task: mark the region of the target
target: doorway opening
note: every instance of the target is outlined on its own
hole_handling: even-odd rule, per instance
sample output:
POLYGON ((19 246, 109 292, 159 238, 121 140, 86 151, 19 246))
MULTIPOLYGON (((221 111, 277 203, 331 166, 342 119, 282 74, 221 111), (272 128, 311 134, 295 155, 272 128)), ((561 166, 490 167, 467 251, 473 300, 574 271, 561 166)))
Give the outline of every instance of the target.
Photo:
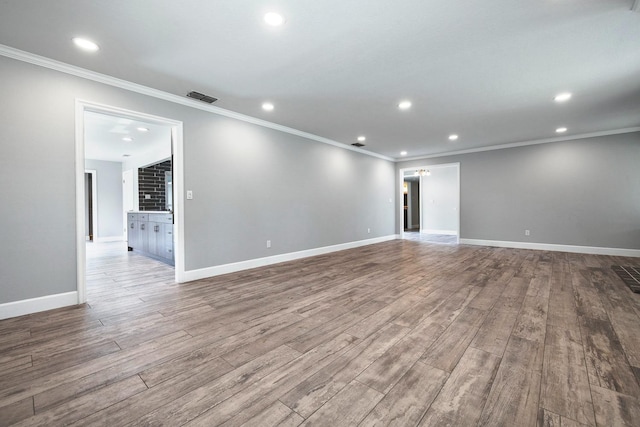
POLYGON ((455 163, 448 164, 432 165, 400 169, 400 175, 401 191, 403 203, 400 207, 400 233, 402 239, 418 240, 436 243, 458 244, 460 236, 460 163, 455 163))
POLYGON ((114 263, 109 271, 124 269, 134 277, 141 273, 130 269, 154 270, 163 270, 162 282, 184 282, 184 253, 182 199, 183 163, 182 122, 108 106, 77 100, 76 105, 76 211, 78 304, 87 302, 87 263, 93 268, 102 260, 125 259, 120 264, 114 263), (151 232, 145 240, 141 238, 140 229, 151 232), (85 167, 93 173, 90 180, 85 173, 85 167), (147 172, 162 169, 161 173, 148 175, 147 172), (132 255, 143 261, 129 262, 132 255), (134 229, 130 228, 131 218, 135 220, 134 229), (143 264, 147 258, 156 264, 143 264), (130 247, 137 255, 127 254, 130 247), (93 190, 87 189, 90 181, 93 190), (89 194, 93 202, 89 203, 89 194))
POLYGON ((97 204, 96 200, 97 194, 97 170, 85 170, 84 179, 85 187, 85 241, 94 241, 95 229, 97 222, 97 204))

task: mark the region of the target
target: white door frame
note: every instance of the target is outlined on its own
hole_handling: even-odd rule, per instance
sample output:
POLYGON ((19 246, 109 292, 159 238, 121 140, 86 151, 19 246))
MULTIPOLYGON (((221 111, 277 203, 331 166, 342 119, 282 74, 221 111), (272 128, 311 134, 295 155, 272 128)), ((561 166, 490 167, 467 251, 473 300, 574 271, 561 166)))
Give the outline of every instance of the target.
MULTIPOLYGON (((91 175, 92 185, 92 202, 92 212, 93 234, 93 241, 95 242, 98 236, 97 229, 98 225, 97 220, 98 216, 97 193, 97 171, 93 170, 85 169, 84 173, 91 175)), ((89 235, 85 234, 85 242, 87 236, 89 235)), ((85 233, 88 231, 85 228, 85 233)))
POLYGON ((82 100, 76 98, 75 107, 76 171, 76 244, 78 304, 86 303, 86 260, 84 208, 84 182, 85 160, 84 117, 87 111, 102 113, 163 125, 170 126, 172 134, 173 172, 174 204, 173 202, 174 226, 175 270, 175 281, 182 284, 185 280, 184 239, 184 214, 182 205, 184 188, 183 126, 183 122, 166 118, 82 100))
MULTIPOLYGON (((457 214, 457 230, 456 243, 459 243, 460 239, 460 201, 461 197, 460 186, 460 162, 455 163, 437 164, 401 168, 399 171, 399 198, 401 202, 399 208, 399 224, 400 238, 403 239, 405 238, 404 226, 403 222, 404 214, 403 192, 404 174, 407 171, 412 171, 424 169, 427 170, 433 170, 438 168, 451 167, 456 167, 457 173, 458 191, 457 206, 456 210, 457 214)), ((424 177, 420 177, 420 184, 419 210, 420 214, 420 230, 422 233, 423 225, 422 217, 423 201, 423 181, 424 177)))

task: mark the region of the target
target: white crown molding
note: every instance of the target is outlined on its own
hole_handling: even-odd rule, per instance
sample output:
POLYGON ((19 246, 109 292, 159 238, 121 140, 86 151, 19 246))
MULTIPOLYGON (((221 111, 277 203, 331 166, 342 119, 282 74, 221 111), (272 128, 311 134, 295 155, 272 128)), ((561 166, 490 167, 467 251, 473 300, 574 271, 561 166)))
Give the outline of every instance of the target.
POLYGON ((313 134, 246 115, 210 105, 204 104, 198 101, 159 90, 75 66, 0 44, 0 55, 17 60, 50 69, 108 85, 182 105, 261 126, 340 148, 389 161, 396 162, 394 158, 368 151, 313 134))
POLYGON ((396 158, 395 162, 401 162, 444 157, 465 154, 497 150, 542 144, 590 138, 628 133, 640 132, 640 127, 631 127, 633 128, 628 128, 588 133, 568 136, 518 142, 496 145, 456 151, 446 152, 431 155, 419 156, 404 158, 396 158))
POLYGON ((616 256, 633 257, 640 257, 640 249, 610 248, 555 244, 523 242, 501 241, 491 240, 471 239, 460 238, 459 244, 486 246, 508 248, 540 250, 564 252, 587 254, 616 256))
POLYGON ((325 254, 393 240, 398 239, 400 235, 390 235, 329 246, 271 256, 233 263, 193 270, 185 271, 183 282, 198 280, 216 276, 269 265, 325 254))

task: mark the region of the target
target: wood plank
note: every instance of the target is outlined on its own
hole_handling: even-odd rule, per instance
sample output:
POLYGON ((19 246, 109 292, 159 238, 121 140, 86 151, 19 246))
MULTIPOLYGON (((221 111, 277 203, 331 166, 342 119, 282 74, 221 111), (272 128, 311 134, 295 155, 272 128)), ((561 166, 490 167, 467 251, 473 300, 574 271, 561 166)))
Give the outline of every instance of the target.
POLYGON ((162 364, 154 366, 143 371, 139 374, 141 378, 145 383, 147 387, 152 388, 165 381, 189 370, 199 370, 201 366, 213 361, 217 361, 220 365, 226 366, 228 370, 232 370, 232 365, 223 360, 217 353, 208 348, 200 348, 187 354, 181 355, 162 364))
POLYGON ((579 337, 572 329, 559 326, 548 325, 544 355, 544 364, 540 406, 553 412, 563 416, 591 426, 595 426, 594 412, 582 345, 579 337))
POLYGON ((543 357, 543 344, 517 337, 511 337, 490 390, 480 421, 479 425, 496 426, 535 425, 537 419, 543 357))
POLYGON ((438 396, 426 413, 419 425, 424 426, 475 426, 478 422, 493 380, 499 365, 500 358, 490 353, 469 347, 445 383, 438 396))
MULTIPOLYGON (((195 390, 168 404, 140 418, 136 423, 144 425, 166 424, 181 425, 193 422, 194 425, 204 425, 219 424, 233 417, 237 412, 250 408, 255 412, 245 411, 246 418, 243 422, 253 417, 273 403, 277 397, 261 406, 252 404, 262 398, 265 393, 274 396, 273 390, 274 386, 280 387, 285 386, 287 391, 298 381, 310 375, 332 361, 331 357, 339 353, 342 349, 347 348, 355 342, 355 337, 344 334, 320 348, 315 349, 303 355, 296 351, 285 346, 291 352, 296 355, 297 359, 290 358, 290 363, 281 368, 281 364, 274 366, 274 370, 252 383, 247 383, 244 374, 234 374, 235 370, 208 385, 195 390), (310 371, 309 375, 302 374, 310 371)), ((258 358, 254 360, 242 366, 252 365, 258 358)))
POLYGON ((338 393, 302 424, 304 426, 325 426, 329 425, 352 426, 357 426, 385 395, 354 380, 338 393))
POLYGON ((502 356, 506 347, 514 325, 519 312, 516 310, 506 308, 498 304, 498 306, 491 310, 484 320, 473 340, 470 345, 474 347, 497 355, 502 356))
POLYGON ((345 332, 359 338, 364 338, 372 333, 387 322, 391 321, 396 317, 407 310, 412 306, 418 303, 421 299, 418 295, 410 294, 399 298, 392 303, 353 326, 346 330, 345 332))
POLYGON ((244 427, 267 427, 271 426, 286 427, 294 427, 299 425, 304 422, 304 418, 289 408, 280 401, 276 401, 269 407, 255 417, 243 424, 244 427))
POLYGON ((17 423, 34 415, 33 397, 30 397, 10 404, 6 406, 0 407, 0 427, 14 425, 17 423))
POLYGON ((429 347, 444 331, 444 327, 437 323, 433 323, 430 321, 425 321, 381 356, 359 375, 358 374, 357 380, 368 386, 386 394, 396 383, 415 363, 424 353, 425 349, 429 347))
POLYGON ((601 299, 598 290, 594 287, 589 278, 590 272, 584 269, 578 269, 577 271, 573 271, 571 276, 573 286, 577 312, 579 316, 603 320, 608 320, 608 316, 601 299))
MULTIPOLYGON (((241 390, 273 370, 297 357, 299 353, 285 346, 282 346, 238 368, 231 370, 227 368, 228 364, 220 359, 215 359, 200 365, 196 371, 186 371, 161 383, 155 387, 136 395, 129 399, 113 405, 82 420, 81 427, 96 426, 103 426, 106 419, 110 425, 126 425, 132 423, 139 426, 142 422, 141 418, 156 411, 156 414, 184 410, 181 405, 187 405, 207 407, 208 400, 222 394, 230 395, 241 390)), ((145 419, 150 425, 155 416, 145 419)))
POLYGON ((585 425, 578 422, 574 420, 564 417, 542 408, 540 408, 538 415, 538 427, 584 427, 585 425))
POLYGON ((585 317, 581 317, 581 325, 586 362, 590 384, 633 396, 640 396, 640 388, 633 371, 628 363, 622 347, 609 321, 585 317))
POLYGON ((6 356, 0 358, 0 376, 6 373, 11 373, 11 371, 33 366, 32 359, 32 355, 22 355, 18 356, 6 356))
POLYGON ((312 414, 369 366, 407 333, 408 329, 391 323, 377 333, 368 337, 321 370, 300 383, 281 397, 280 401, 306 418, 312 414))
POLYGON ((16 425, 33 426, 49 426, 53 423, 68 424, 82 419, 90 415, 95 412, 143 391, 148 389, 137 375, 123 380, 52 408, 43 412, 38 412, 34 416, 24 420, 16 425))
POLYGON ((468 307, 455 320, 429 348, 421 358, 422 362, 431 366, 450 372, 452 371, 466 350, 469 344, 473 339, 487 315, 486 311, 468 307))
POLYGON ((636 395, 630 396, 597 386, 592 386, 592 392, 594 404, 596 420, 598 425, 627 426, 629 427, 638 426, 640 419, 640 395, 636 395))
POLYGON ((414 425, 418 423, 440 391, 449 376, 445 371, 425 365, 420 362, 416 362, 389 392, 383 398, 359 425, 363 427, 368 426, 378 426, 383 425, 387 426, 414 425))
POLYGON ((612 277, 614 273, 601 269, 591 269, 591 281, 599 292, 601 296, 601 300, 616 334, 631 365, 636 366, 640 366, 640 330, 637 326, 640 322, 640 318, 637 313, 633 302, 637 298, 616 276, 612 277))
POLYGON ((546 327, 551 281, 547 278, 534 278, 531 281, 520 312, 514 326, 512 334, 525 339, 535 341, 540 343, 544 343, 546 331, 546 327))

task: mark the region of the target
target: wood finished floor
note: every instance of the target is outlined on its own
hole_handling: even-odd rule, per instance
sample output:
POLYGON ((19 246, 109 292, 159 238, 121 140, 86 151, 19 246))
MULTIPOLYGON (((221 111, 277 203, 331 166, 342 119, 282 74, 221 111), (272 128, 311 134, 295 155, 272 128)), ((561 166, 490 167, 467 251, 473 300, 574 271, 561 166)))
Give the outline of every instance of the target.
POLYGON ((388 242, 180 285, 174 284, 172 268, 121 249, 121 243, 90 247, 88 301, 86 305, 0 321, 0 425, 99 426, 149 425, 188 426, 350 425, 501 426, 640 426, 640 295, 634 295, 610 269, 610 265, 638 265, 638 259, 438 244, 404 240, 388 242))

